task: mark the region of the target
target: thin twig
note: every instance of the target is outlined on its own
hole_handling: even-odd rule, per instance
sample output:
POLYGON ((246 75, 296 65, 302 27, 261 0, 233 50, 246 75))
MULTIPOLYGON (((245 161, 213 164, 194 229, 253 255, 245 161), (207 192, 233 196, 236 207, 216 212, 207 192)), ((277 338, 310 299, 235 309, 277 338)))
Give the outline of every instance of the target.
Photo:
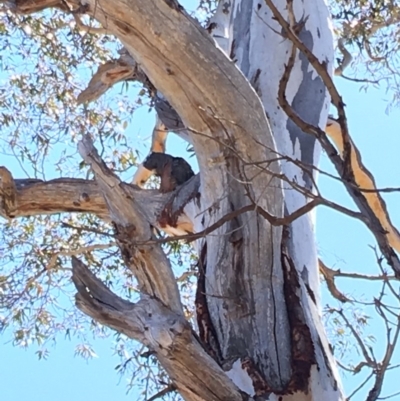
POLYGON ((183 240, 190 242, 206 236, 210 234, 227 222, 237 217, 242 214, 249 212, 256 212, 266 219, 272 226, 279 226, 288 225, 298 218, 307 213, 322 202, 322 199, 316 198, 287 216, 282 218, 276 217, 270 214, 260 207, 254 204, 248 205, 224 215, 224 216, 212 225, 197 233, 149 240, 137 242, 133 242, 134 245, 149 245, 167 243, 172 241, 183 240))
POLYGON ((349 401, 358 391, 362 389, 372 377, 374 373, 372 371, 363 382, 346 398, 346 401, 349 401))
POLYGON ((360 336, 349 321, 345 315, 342 310, 336 309, 332 309, 334 310, 341 316, 345 323, 348 328, 349 328, 357 342, 364 357, 369 366, 373 368, 376 368, 376 363, 371 357, 369 354, 367 349, 363 341, 360 336))
POLYGON ((107 244, 95 244, 77 248, 78 249, 70 250, 61 250, 53 254, 49 262, 46 267, 47 272, 48 271, 54 268, 55 264, 56 266, 57 258, 60 256, 74 256, 85 253, 94 251, 95 250, 101 250, 110 248, 117 245, 115 242, 111 242, 107 244))
POLYGON ((364 221, 375 237, 383 254, 397 276, 400 277, 400 260, 392 247, 400 248, 400 235, 390 221, 383 199, 378 195, 372 205, 368 201, 367 197, 353 185, 349 183, 356 184, 352 155, 354 156, 358 167, 363 173, 362 177, 370 180, 375 187, 372 176, 362 164, 358 151, 352 143, 349 135, 346 116, 342 99, 336 88, 324 62, 320 62, 316 57, 299 38, 294 30, 277 9, 271 0, 264 0, 267 4, 293 44, 293 48, 279 85, 278 97, 280 105, 293 122, 305 132, 314 136, 318 139, 339 173, 347 190, 365 216, 364 221), (339 155, 336 149, 330 141, 324 131, 304 121, 292 108, 286 98, 286 89, 295 60, 296 48, 304 53, 311 64, 321 77, 338 111, 338 122, 341 132, 341 154, 339 155), (374 208, 378 203, 379 213, 379 218, 374 208))
POLYGON ((153 401, 166 395, 172 392, 176 391, 176 386, 172 384, 170 384, 165 388, 154 395, 147 400, 148 401, 153 401))

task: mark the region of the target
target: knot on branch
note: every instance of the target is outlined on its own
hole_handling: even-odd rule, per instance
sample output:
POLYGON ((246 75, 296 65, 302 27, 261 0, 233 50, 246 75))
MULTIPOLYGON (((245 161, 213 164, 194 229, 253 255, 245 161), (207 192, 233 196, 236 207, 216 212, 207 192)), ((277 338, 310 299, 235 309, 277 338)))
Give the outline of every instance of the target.
POLYGON ((134 78, 135 74, 135 63, 132 59, 122 55, 119 59, 109 61, 102 65, 100 65, 97 71, 91 79, 86 89, 79 94, 77 99, 77 103, 80 104, 87 102, 91 102, 97 99, 115 84, 119 82, 134 78))
POLYGON ((0 215, 6 218, 10 218, 14 217, 14 213, 16 204, 17 191, 15 182, 9 170, 5 167, 1 166, 0 169, 0 215))

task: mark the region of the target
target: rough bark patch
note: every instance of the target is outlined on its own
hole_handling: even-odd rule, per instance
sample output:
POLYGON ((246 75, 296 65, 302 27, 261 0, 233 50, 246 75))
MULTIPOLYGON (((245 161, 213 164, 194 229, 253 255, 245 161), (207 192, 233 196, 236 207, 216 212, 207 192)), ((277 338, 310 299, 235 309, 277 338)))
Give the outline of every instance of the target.
POLYGON ((282 264, 284 271, 284 290, 288 315, 291 333, 292 355, 292 376, 285 394, 289 394, 298 391, 308 393, 308 386, 310 375, 311 365, 316 364, 314 347, 313 345, 310 331, 307 325, 300 299, 298 294, 301 290, 299 280, 300 278, 292 260, 288 255, 285 245, 282 245, 282 264))
POLYGON ((199 189, 200 181, 198 175, 191 178, 191 182, 186 185, 177 188, 173 193, 170 199, 160 213, 158 220, 160 227, 165 227, 169 226, 173 227, 177 227, 177 224, 179 217, 182 213, 185 206, 192 200, 200 197, 199 189))
POLYGON ((207 304, 205 282, 206 274, 206 264, 207 244, 205 244, 202 249, 198 262, 198 280, 195 298, 196 313, 196 317, 199 330, 199 337, 206 351, 220 364, 222 363, 222 356, 216 332, 211 320, 207 304))

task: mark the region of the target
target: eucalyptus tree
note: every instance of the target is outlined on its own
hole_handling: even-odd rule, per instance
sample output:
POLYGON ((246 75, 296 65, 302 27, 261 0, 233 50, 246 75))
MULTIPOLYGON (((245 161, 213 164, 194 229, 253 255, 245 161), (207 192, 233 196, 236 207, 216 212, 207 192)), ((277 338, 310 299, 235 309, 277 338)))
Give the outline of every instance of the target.
MULTIPOLYGON (((393 226, 384 203, 349 134, 344 104, 332 80, 334 72, 334 41, 330 12, 324 0, 220 0, 211 11, 211 17, 200 24, 175 0, 88 1, 20 0, 3 2, 4 14, 16 34, 32 34, 41 40, 37 51, 57 55, 56 63, 62 63, 61 75, 37 60, 37 82, 46 86, 47 78, 62 89, 32 107, 39 119, 46 118, 43 134, 34 134, 34 140, 43 146, 41 156, 51 151, 46 131, 53 132, 63 113, 61 106, 68 100, 64 126, 67 135, 79 138, 78 149, 84 165, 89 165, 94 179, 63 178, 48 181, 14 178, 6 167, 1 167, 1 214, 8 219, 68 213, 82 214, 86 228, 77 228, 75 216, 68 223, 51 220, 51 227, 71 230, 75 248, 66 247, 54 253, 35 248, 39 274, 60 274, 66 258, 72 256, 72 279, 77 289, 76 306, 96 321, 144 344, 168 376, 168 390, 175 390, 186 400, 345 400, 336 366, 322 323, 318 261, 314 228, 314 207, 323 204, 362 221, 374 235, 381 253, 397 278, 400 274, 400 263, 396 252, 400 249, 399 233, 393 226), (140 165, 132 183, 122 181, 114 162, 106 159, 105 148, 111 153, 126 137, 111 133, 118 120, 118 110, 112 107, 107 111, 89 108, 117 82, 139 82, 157 113, 152 152, 165 153, 166 134, 172 131, 192 144, 200 172, 179 186, 163 190, 140 188, 153 172, 140 165), (185 310, 173 270, 163 245, 173 240, 192 241, 197 259, 197 283, 194 305, 196 312, 194 317, 185 310), (138 295, 134 303, 118 297, 96 275, 109 284, 108 266, 89 252, 117 245, 120 265, 136 278, 138 295), (353 211, 323 198, 318 190, 316 173, 322 149, 328 155, 359 210, 353 211), (82 92, 73 87, 71 69, 92 54, 91 63, 102 63, 82 92), (108 132, 106 148, 94 129, 103 123, 108 132), (72 37, 58 38, 56 34, 70 27, 69 17, 75 22, 72 37), (94 236, 103 234, 106 226, 109 243, 90 244, 94 236), (79 103, 85 113, 77 120, 67 113, 79 103), (337 109, 337 119, 328 116, 332 105, 337 109), (37 11, 42 19, 35 24, 37 11), (65 53, 56 49, 58 42, 65 53), (71 52, 71 42, 78 48, 71 52), (170 236, 159 236, 161 230, 170 236)), ((38 288, 34 275, 5 303, 19 320, 24 313, 16 306, 22 297, 38 288)), ((384 377, 379 374, 368 400, 378 398, 384 377)), ((2 278, 3 293, 13 286, 15 275, 2 278)), ((174 174, 168 162, 159 173, 162 181, 174 174)), ((30 82, 23 93, 37 94, 36 82, 30 82)), ((132 153, 119 154, 118 165, 126 164, 132 153)), ((16 125, 15 113, 2 118, 6 124, 16 125)), ((345 57, 347 50, 342 41, 339 49, 345 57)), ((27 83, 20 76, 12 77, 22 85, 27 83)), ((345 58, 337 72, 343 73, 345 58)), ((30 117, 22 116, 26 128, 30 117)), ((326 267, 323 274, 333 281, 326 267)), ((35 53, 22 55, 33 59, 35 53)), ((45 323, 48 315, 40 317, 45 323)))

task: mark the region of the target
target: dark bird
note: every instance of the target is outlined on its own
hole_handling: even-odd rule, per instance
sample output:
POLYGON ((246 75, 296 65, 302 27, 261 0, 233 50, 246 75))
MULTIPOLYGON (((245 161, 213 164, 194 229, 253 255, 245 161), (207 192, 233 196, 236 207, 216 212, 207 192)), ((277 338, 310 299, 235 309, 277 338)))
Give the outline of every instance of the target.
POLYGON ((148 170, 152 171, 154 175, 159 176, 161 180, 160 189, 161 192, 170 192, 187 181, 195 175, 190 165, 181 157, 174 157, 168 154, 155 152, 153 152, 143 161, 143 166, 148 170))

